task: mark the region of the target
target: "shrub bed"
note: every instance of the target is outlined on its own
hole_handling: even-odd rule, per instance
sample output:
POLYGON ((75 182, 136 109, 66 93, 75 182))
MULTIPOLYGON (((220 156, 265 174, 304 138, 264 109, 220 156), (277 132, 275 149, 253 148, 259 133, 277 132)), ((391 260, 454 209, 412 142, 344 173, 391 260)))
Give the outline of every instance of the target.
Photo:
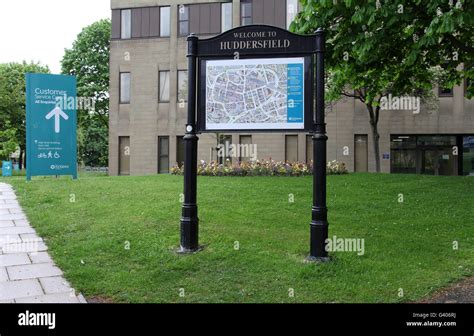
MULTIPOLYGON (((258 160, 251 162, 243 162, 220 164, 216 161, 212 161, 208 163, 202 160, 198 166, 198 175, 205 176, 303 176, 312 175, 312 161, 308 164, 301 162, 284 162, 269 160, 258 160)), ((327 174, 334 175, 347 174, 348 172, 344 163, 335 161, 327 162, 327 174)), ((179 166, 177 165, 171 169, 171 174, 176 175, 183 175, 184 171, 184 165, 179 166)))

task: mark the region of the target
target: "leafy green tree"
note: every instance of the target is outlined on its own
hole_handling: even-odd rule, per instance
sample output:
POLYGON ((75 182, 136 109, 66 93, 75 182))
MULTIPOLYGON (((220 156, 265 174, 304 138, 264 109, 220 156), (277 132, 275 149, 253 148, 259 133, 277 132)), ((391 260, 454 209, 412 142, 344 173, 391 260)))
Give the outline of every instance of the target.
POLYGON ((84 28, 78 35, 71 49, 66 49, 65 54, 61 62, 63 74, 74 75, 77 77, 77 92, 78 96, 83 97, 93 98, 95 102, 95 107, 94 111, 78 111, 78 123, 81 124, 83 120, 88 120, 90 114, 97 117, 104 126, 108 127, 108 120, 109 100, 108 96, 109 88, 109 64, 111 29, 111 25, 110 20, 103 19, 84 28))
POLYGON ((319 27, 325 29, 327 38, 328 100, 334 101, 343 96, 359 99, 366 107, 372 132, 376 165, 376 171, 380 172, 380 159, 378 123, 381 109, 380 103, 383 97, 408 95, 429 98, 436 77, 433 67, 440 67, 444 69, 440 84, 449 87, 465 78, 472 79, 473 9, 463 8, 462 2, 434 0, 428 1, 414 0, 395 1, 339 0, 300 0, 303 8, 291 26, 291 30, 301 33, 312 33, 319 27))
POLYGON ((12 63, 0 64, 0 131, 11 130, 14 132, 16 141, 20 149, 19 165, 21 170, 23 167, 23 153, 26 158, 26 103, 25 94, 26 90, 25 77, 25 73, 49 73, 48 67, 37 63, 12 63))
POLYGON ((83 122, 84 127, 79 128, 78 139, 79 148, 78 153, 80 160, 87 166, 97 167, 98 166, 103 167, 108 165, 108 128, 96 118, 90 116, 88 120, 83 122))
POLYGON ((9 160, 11 153, 15 152, 18 146, 18 143, 16 137, 15 130, 10 128, 5 130, 0 130, 0 160, 9 160))
POLYGON ((78 159, 91 166, 106 166, 108 162, 108 124, 109 102, 109 62, 111 30, 110 20, 101 20, 84 28, 78 36, 71 49, 66 49, 61 63, 63 73, 77 76, 77 90, 78 96, 93 99, 95 105, 93 110, 78 110, 78 159))

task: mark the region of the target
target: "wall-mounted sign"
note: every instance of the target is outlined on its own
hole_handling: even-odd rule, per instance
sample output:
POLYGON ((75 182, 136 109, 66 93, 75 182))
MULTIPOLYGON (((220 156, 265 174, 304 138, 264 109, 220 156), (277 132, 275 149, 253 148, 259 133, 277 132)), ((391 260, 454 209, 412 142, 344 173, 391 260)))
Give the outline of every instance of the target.
POLYGON ((30 180, 32 176, 49 175, 71 175, 77 179, 76 140, 76 78, 72 76, 28 73, 26 77, 26 99, 27 109, 26 113, 27 145, 27 179, 30 180))

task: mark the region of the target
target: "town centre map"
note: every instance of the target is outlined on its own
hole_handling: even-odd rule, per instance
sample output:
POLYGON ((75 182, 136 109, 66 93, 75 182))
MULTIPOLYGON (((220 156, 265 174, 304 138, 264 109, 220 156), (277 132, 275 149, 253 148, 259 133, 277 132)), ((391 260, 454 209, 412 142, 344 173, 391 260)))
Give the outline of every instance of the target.
POLYGON ((223 60, 206 62, 206 130, 245 130, 304 129, 304 58, 273 58, 269 59, 223 60))

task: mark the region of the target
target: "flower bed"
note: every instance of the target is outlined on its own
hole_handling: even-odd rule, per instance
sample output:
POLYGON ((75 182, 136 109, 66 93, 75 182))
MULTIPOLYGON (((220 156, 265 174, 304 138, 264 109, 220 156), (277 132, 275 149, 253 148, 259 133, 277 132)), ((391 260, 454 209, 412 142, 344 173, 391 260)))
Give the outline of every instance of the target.
MULTIPOLYGON (((202 160, 198 166, 198 175, 205 176, 303 176, 312 175, 312 162, 308 164, 301 162, 279 162, 271 160, 259 160, 252 162, 243 162, 220 164, 215 161, 207 163, 202 160)), ((334 175, 348 173, 344 163, 335 161, 327 162, 327 174, 334 175)), ((171 174, 176 175, 183 175, 184 171, 183 165, 181 166, 174 166, 171 170, 171 174)))

